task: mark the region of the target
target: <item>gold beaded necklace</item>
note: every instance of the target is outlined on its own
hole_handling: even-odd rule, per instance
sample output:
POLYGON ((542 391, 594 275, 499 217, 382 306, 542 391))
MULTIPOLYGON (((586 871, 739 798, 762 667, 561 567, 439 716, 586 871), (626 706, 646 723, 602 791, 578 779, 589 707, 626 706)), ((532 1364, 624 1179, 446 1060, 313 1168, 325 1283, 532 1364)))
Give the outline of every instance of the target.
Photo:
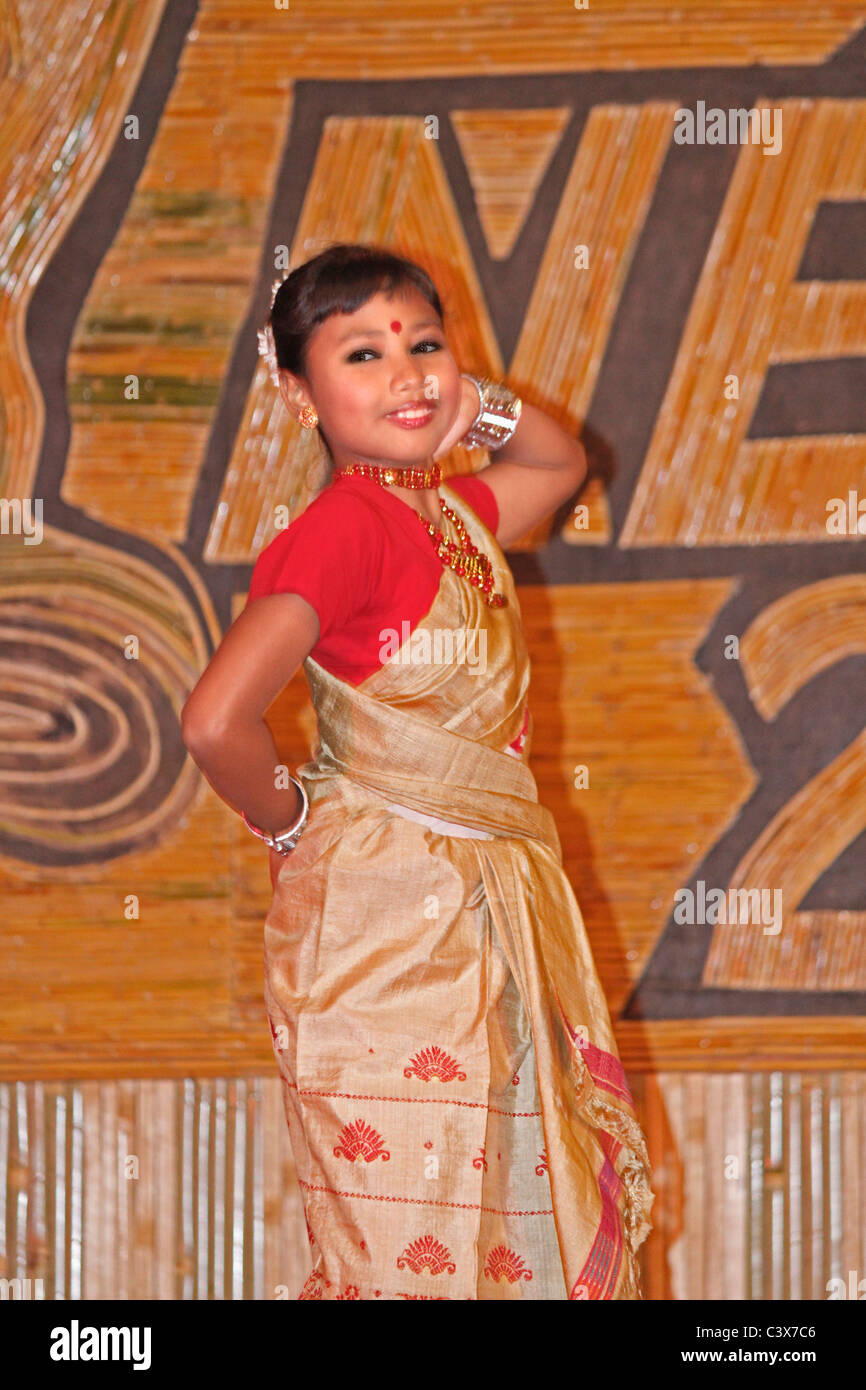
MULTIPOLYGON (((416 514, 430 537, 439 558, 458 575, 480 591, 487 605, 494 608, 504 607, 509 602, 505 595, 493 592, 494 576, 490 560, 470 540, 464 524, 454 511, 439 497, 442 512, 454 526, 458 535, 459 545, 449 540, 438 526, 416 510, 416 514)), ((370 478, 384 487, 395 485, 413 489, 438 487, 441 481, 441 469, 437 463, 428 469, 417 467, 401 468, 383 467, 357 462, 335 472, 335 479, 354 474, 370 478)))

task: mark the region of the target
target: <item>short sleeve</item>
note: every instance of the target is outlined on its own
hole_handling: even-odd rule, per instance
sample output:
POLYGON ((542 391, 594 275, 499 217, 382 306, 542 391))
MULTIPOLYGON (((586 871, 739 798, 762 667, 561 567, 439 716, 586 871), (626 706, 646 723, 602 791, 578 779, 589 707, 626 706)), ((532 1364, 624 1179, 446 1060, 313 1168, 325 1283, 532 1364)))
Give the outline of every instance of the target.
POLYGON ((351 495, 328 491, 320 495, 261 552, 254 566, 247 601, 275 593, 296 593, 310 603, 318 615, 320 632, 317 644, 348 625, 374 601, 382 562, 382 527, 374 513, 351 495))
POLYGON ((499 522, 499 510, 495 495, 489 485, 477 474, 460 474, 446 479, 447 484, 460 494, 469 504, 491 533, 495 535, 499 522))

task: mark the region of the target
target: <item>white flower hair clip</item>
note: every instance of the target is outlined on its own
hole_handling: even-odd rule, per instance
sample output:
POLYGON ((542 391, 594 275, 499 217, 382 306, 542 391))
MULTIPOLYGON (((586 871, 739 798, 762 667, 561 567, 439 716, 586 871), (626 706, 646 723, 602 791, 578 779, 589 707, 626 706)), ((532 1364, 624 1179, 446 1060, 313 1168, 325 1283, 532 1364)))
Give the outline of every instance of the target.
MULTIPOLYGON (((275 388, 279 389, 280 384, 275 342, 271 325, 269 321, 264 328, 259 330, 257 335, 259 353, 266 362, 271 380, 275 388)), ((272 285, 270 307, 272 311, 277 292, 283 282, 279 280, 275 280, 272 285)))

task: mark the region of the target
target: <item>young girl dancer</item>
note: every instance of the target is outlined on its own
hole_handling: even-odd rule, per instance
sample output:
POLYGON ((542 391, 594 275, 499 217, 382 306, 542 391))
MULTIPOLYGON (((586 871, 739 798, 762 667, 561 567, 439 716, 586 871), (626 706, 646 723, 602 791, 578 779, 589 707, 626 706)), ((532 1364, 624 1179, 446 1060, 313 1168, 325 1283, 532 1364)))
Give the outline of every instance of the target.
POLYGON ((265 928, 265 996, 313 1257, 302 1299, 640 1299, 637 1251, 650 1229, 650 1166, 578 905, 564 872, 558 833, 530 771, 529 663, 517 594, 503 550, 575 493, 585 474, 584 451, 555 422, 502 385, 462 375, 447 343, 439 295, 423 268, 377 247, 337 244, 293 270, 278 288, 260 344, 286 407, 323 441, 323 485, 303 512, 258 556, 246 607, 224 638, 182 711, 184 741, 213 788, 269 846, 273 897, 265 928), (293 778, 282 765, 263 715, 302 663, 318 718, 318 746, 293 778), (437 461, 458 442, 494 452, 480 472, 443 481, 437 461))

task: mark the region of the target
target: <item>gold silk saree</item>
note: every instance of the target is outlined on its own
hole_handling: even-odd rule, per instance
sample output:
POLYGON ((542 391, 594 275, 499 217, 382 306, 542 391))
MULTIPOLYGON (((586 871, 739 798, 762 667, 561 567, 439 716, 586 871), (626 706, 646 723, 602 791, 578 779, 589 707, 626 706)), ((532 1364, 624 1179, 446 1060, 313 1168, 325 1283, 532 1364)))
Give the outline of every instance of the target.
POLYGON ((280 865, 265 926, 265 996, 313 1259, 300 1299, 641 1299, 638 1249, 651 1228, 650 1165, 577 902, 563 870, 559 836, 527 764, 532 724, 520 756, 504 752, 524 725, 531 669, 513 579, 499 544, 461 496, 443 484, 445 498, 493 565, 496 588, 509 602, 496 610, 446 565, 431 609, 384 665, 355 688, 307 657, 304 666, 318 720, 314 758, 296 771, 310 797, 310 817, 296 848, 280 865), (441 833, 440 822, 456 823, 465 833, 441 833))

